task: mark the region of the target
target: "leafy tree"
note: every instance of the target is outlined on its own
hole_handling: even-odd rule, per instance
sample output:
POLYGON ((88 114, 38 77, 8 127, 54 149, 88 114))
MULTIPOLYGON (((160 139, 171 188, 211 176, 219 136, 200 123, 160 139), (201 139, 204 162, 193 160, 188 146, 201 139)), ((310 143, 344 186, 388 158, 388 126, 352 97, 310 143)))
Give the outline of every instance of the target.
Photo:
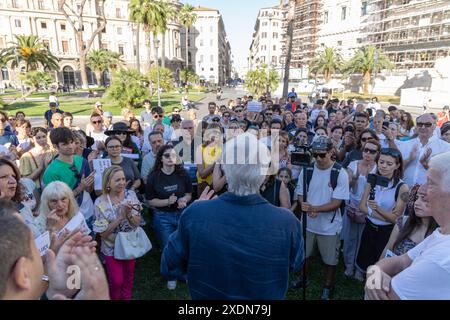
POLYGON ((277 88, 280 80, 279 74, 273 69, 268 72, 268 67, 265 63, 256 70, 252 70, 248 71, 245 81, 245 87, 252 93, 256 95, 260 96, 268 92, 271 92, 277 88))
POLYGON ((345 67, 346 74, 359 73, 363 74, 363 93, 368 96, 369 92, 369 88, 373 72, 378 72, 384 69, 388 69, 390 70, 394 68, 394 64, 389 60, 387 56, 383 54, 380 50, 373 45, 369 45, 359 49, 351 60, 349 60, 345 67))
POLYGON ((51 70, 59 70, 58 60, 47 48, 43 43, 39 41, 38 37, 34 35, 14 35, 15 39, 8 48, 2 50, 0 53, 1 60, 5 63, 11 62, 11 68, 17 68, 22 60, 26 67, 26 71, 35 70, 42 66, 51 70))
POLYGON ((143 100, 148 98, 148 92, 145 84, 148 80, 141 73, 136 70, 131 70, 121 69, 116 71, 111 85, 106 92, 106 96, 108 99, 118 103, 121 108, 132 108, 143 100))
POLYGON ((28 72, 21 76, 25 83, 27 85, 33 88, 32 91, 37 91, 41 88, 47 88, 53 81, 52 77, 47 73, 42 71, 33 70, 28 72))
POLYGON ((122 65, 124 62, 121 58, 121 54, 107 50, 102 49, 100 50, 92 50, 89 54, 87 58, 87 64, 94 72, 97 80, 97 84, 101 86, 101 74, 106 70, 111 70, 113 74, 121 64, 122 65))
POLYGON ((341 55, 333 48, 327 47, 324 52, 323 52, 317 57, 311 61, 310 66, 310 73, 314 73, 316 77, 318 74, 322 74, 325 80, 325 82, 329 82, 334 74, 338 71, 342 70, 343 66, 343 60, 341 55))
MULTIPOLYGON (((159 68, 159 70, 160 76, 159 74, 160 82, 160 88, 167 92, 173 90, 174 84, 174 80, 173 73, 170 69, 166 68, 159 68)), ((147 76, 148 80, 150 84, 151 92, 151 96, 158 92, 153 88, 157 89, 158 82, 158 68, 156 67, 152 67, 149 72, 147 76)))
POLYGON ((184 68, 180 73, 180 77, 185 87, 185 92, 188 93, 188 89, 189 85, 198 82, 199 78, 199 77, 192 68, 184 68))

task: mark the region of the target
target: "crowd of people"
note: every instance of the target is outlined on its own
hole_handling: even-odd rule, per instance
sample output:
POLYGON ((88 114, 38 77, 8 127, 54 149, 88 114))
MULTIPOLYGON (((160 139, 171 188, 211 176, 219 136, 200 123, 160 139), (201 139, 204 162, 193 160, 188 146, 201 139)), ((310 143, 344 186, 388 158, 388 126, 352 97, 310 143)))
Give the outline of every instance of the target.
POLYGON ((284 299, 287 290, 308 287, 311 262, 317 248, 324 266, 323 290, 319 298, 327 301, 333 297, 337 267, 341 260, 345 266, 345 277, 366 281, 366 299, 450 299, 449 188, 450 135, 449 108, 445 107, 440 114, 424 113, 416 118, 394 105, 384 109, 375 97, 367 105, 356 100, 318 99, 303 104, 293 88, 286 99, 272 99, 268 94, 256 99, 251 96, 228 100, 227 105, 208 104, 208 114, 202 119, 197 119, 196 111, 182 103, 169 114, 146 99, 139 118, 132 112, 117 120, 97 101, 85 130, 75 125, 73 115, 62 110, 64 106, 52 97, 42 125, 33 127, 22 110, 12 116, 0 111, 0 259, 0 298, 99 299, 127 300, 132 298, 136 259, 118 260, 116 253, 119 234, 130 232, 146 224, 143 212, 151 212, 151 224, 158 242, 155 246, 161 253, 161 274, 167 282, 167 290, 176 290, 178 281, 187 282, 193 299, 284 299), (72 263, 89 271, 78 290, 62 289, 64 268, 72 263), (49 250, 40 259, 36 241, 49 232, 49 250), (393 286, 373 289, 369 284, 374 275, 393 286), (109 161, 96 184, 96 165, 100 159, 109 161), (289 283, 289 272, 296 272, 299 279, 289 283), (68 226, 75 220, 83 223, 70 231, 68 226))

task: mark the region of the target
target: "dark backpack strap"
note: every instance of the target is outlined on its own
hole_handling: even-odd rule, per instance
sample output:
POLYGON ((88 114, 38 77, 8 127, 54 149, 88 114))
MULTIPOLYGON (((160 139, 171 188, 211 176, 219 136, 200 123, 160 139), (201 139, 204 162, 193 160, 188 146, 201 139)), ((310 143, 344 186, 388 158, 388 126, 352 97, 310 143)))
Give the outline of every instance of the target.
POLYGON ((401 187, 405 184, 404 182, 400 182, 397 186, 396 189, 395 196, 395 200, 397 203, 397 201, 401 187))
POLYGON ((333 166, 332 170, 331 171, 331 175, 330 179, 332 188, 334 190, 337 186, 338 182, 338 178, 341 170, 342 168, 342 166, 336 162, 333 166))

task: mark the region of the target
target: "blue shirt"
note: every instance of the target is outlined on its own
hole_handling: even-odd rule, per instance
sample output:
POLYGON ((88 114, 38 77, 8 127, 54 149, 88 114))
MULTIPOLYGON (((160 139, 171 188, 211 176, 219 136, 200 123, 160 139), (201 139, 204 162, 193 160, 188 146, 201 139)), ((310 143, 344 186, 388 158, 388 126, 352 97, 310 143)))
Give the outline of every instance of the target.
POLYGON ((180 277, 187 273, 188 283, 192 299, 254 299, 263 300, 284 299, 288 288, 289 272, 299 270, 304 259, 303 241, 300 222, 289 210, 270 205, 260 194, 240 197, 228 192, 213 200, 195 202, 181 214, 177 230, 170 236, 169 241, 163 252, 161 263, 161 273, 167 277, 180 277))

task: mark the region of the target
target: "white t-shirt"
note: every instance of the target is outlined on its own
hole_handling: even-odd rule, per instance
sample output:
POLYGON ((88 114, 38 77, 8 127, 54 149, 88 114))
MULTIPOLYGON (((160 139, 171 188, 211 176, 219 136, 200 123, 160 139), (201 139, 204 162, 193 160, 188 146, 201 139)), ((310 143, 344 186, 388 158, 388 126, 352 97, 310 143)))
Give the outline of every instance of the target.
POLYGON ((391 282, 392 290, 403 300, 450 300, 450 235, 444 235, 438 229, 421 243, 407 253, 409 257, 413 261, 411 265, 393 278, 391 282))
POLYGON ((97 133, 93 131, 91 131, 89 135, 91 137, 96 141, 98 141, 105 142, 108 137, 109 136, 105 135, 104 131, 97 133))
POLYGON ((404 161, 410 158, 411 153, 415 146, 419 148, 415 159, 405 168, 404 173, 404 180, 407 185, 411 188, 416 184, 424 184, 426 181, 427 171, 420 162, 420 159, 429 147, 432 149, 431 157, 435 157, 433 156, 450 151, 450 144, 443 140, 437 138, 433 136, 429 140, 427 144, 423 145, 420 142, 419 138, 414 139, 406 141, 396 141, 396 144, 402 154, 404 161))
MULTIPOLYGON (((350 189, 349 200, 349 202, 353 207, 358 208, 362 197, 364 192, 367 181, 367 177, 362 175, 359 175, 354 187, 350 189)), ((352 171, 353 175, 356 175, 357 171, 358 161, 352 161, 348 166, 348 168, 352 171)), ((371 172, 368 174, 375 174, 377 171, 377 166, 375 165, 371 172)))
MULTIPOLYGON (((345 169, 341 169, 339 174, 336 188, 333 191, 331 184, 331 173, 332 167, 326 170, 321 170, 315 166, 307 195, 307 202, 313 206, 319 206, 329 203, 332 199, 349 200, 349 186, 348 175, 345 169)), ((324 235, 335 235, 341 232, 342 226, 342 217, 338 207, 335 211, 318 213, 316 218, 307 217, 307 230, 313 233, 324 235)), ((296 197, 303 195, 303 170, 299 176, 298 183, 295 192, 296 197)))

